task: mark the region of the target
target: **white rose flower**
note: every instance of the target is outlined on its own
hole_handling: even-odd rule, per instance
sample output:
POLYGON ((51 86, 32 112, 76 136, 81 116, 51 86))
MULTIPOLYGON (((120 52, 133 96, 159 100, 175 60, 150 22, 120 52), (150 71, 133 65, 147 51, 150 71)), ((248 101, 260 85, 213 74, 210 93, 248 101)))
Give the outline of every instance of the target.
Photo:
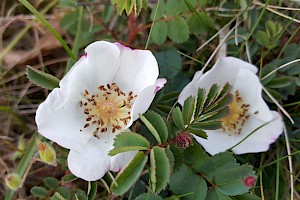
POLYGON ((196 96, 198 88, 205 88, 207 91, 215 83, 221 86, 225 85, 227 82, 232 85, 232 90, 233 100, 229 105, 229 115, 222 119, 222 128, 217 130, 207 130, 208 139, 204 139, 197 136, 193 135, 196 140, 204 147, 206 151, 212 155, 225 151, 229 149, 237 144, 257 128, 266 123, 266 125, 259 129, 241 143, 231 150, 236 154, 241 154, 267 151, 271 143, 275 142, 283 130, 282 120, 278 113, 269 109, 262 97, 262 86, 258 78, 255 74, 258 71, 256 67, 239 59, 231 57, 227 57, 223 58, 220 58, 212 68, 212 69, 204 74, 197 72, 192 80, 183 90, 179 96, 178 102, 183 105, 185 99, 191 96, 196 96))
POLYGON ((68 165, 71 172, 78 177, 88 181, 98 180, 109 170, 116 172, 120 170, 132 159, 136 152, 132 152, 122 153, 112 157, 108 156, 108 152, 113 148, 113 141, 116 135, 129 128, 140 113, 144 113, 149 107, 154 98, 157 91, 163 87, 166 82, 166 79, 157 79, 159 74, 157 62, 155 58, 151 52, 147 50, 133 50, 118 43, 112 43, 103 41, 99 41, 91 44, 85 49, 86 53, 72 68, 60 82, 59 87, 53 90, 42 104, 38 108, 36 114, 36 121, 38 128, 38 132, 45 137, 70 150, 68 157, 68 165))

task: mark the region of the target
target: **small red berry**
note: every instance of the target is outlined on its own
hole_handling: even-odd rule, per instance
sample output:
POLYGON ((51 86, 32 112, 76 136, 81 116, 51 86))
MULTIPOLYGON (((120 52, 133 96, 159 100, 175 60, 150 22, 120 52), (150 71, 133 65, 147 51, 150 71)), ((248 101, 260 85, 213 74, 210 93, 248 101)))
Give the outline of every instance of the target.
POLYGON ((248 176, 247 178, 243 179, 242 179, 245 186, 250 187, 252 187, 254 184, 256 180, 253 176, 248 176))

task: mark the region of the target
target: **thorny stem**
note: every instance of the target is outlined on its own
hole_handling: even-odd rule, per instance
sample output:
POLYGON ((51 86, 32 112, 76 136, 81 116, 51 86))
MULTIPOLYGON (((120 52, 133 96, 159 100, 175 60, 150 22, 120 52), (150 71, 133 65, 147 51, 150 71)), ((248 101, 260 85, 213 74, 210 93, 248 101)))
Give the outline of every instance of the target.
POLYGON ((135 25, 135 19, 134 12, 132 12, 129 16, 128 22, 129 30, 128 39, 127 41, 129 45, 131 45, 135 38, 138 33, 135 28, 134 23, 135 25))

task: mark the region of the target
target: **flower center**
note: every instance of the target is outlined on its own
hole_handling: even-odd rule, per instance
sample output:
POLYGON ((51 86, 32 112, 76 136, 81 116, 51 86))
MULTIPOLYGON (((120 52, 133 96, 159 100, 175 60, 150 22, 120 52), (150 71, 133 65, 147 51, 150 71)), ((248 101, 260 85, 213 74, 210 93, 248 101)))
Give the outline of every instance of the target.
POLYGON ((86 89, 83 94, 84 100, 80 101, 80 105, 83 109, 83 112, 86 116, 86 123, 83 128, 93 127, 93 135, 99 139, 99 132, 103 133, 108 131, 114 133, 118 130, 122 129, 127 126, 131 118, 131 111, 132 101, 136 98, 136 94, 134 96, 132 91, 127 94, 120 89, 115 83, 104 85, 99 85, 97 93, 91 95, 86 89))
POLYGON ((107 101, 103 102, 100 106, 99 104, 98 110, 99 114, 104 118, 109 118, 115 116, 117 113, 117 108, 118 110, 117 104, 116 106, 114 102, 107 101))
POLYGON ((242 98, 241 98, 238 90, 236 91, 235 92, 234 97, 231 103, 228 105, 229 109, 229 114, 221 120, 222 122, 222 130, 230 135, 235 135, 240 133, 243 125, 248 120, 249 116, 247 113, 250 105, 244 103, 242 98))

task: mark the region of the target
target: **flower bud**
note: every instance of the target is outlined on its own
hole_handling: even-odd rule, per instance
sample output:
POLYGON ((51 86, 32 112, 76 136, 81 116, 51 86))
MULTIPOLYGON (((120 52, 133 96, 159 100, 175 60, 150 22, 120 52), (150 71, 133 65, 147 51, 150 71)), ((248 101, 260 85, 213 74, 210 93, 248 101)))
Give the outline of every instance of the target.
POLYGON ((173 141, 174 143, 177 147, 185 149, 186 148, 190 146, 191 144, 192 146, 192 139, 190 134, 186 132, 182 132, 178 134, 177 134, 174 139, 173 141))
POLYGON ((16 190, 22 186, 22 181, 20 176, 18 176, 20 175, 16 173, 12 173, 7 175, 6 175, 5 179, 5 183, 8 188, 12 190, 16 190))
POLYGON ((56 153, 53 147, 48 144, 44 142, 42 142, 37 138, 35 138, 37 143, 38 147, 39 154, 42 161, 48 164, 55 166, 57 165, 56 160, 56 153))
POLYGON ((242 179, 245 186, 248 187, 252 187, 255 183, 256 179, 252 176, 248 176, 247 178, 243 179, 242 179))

